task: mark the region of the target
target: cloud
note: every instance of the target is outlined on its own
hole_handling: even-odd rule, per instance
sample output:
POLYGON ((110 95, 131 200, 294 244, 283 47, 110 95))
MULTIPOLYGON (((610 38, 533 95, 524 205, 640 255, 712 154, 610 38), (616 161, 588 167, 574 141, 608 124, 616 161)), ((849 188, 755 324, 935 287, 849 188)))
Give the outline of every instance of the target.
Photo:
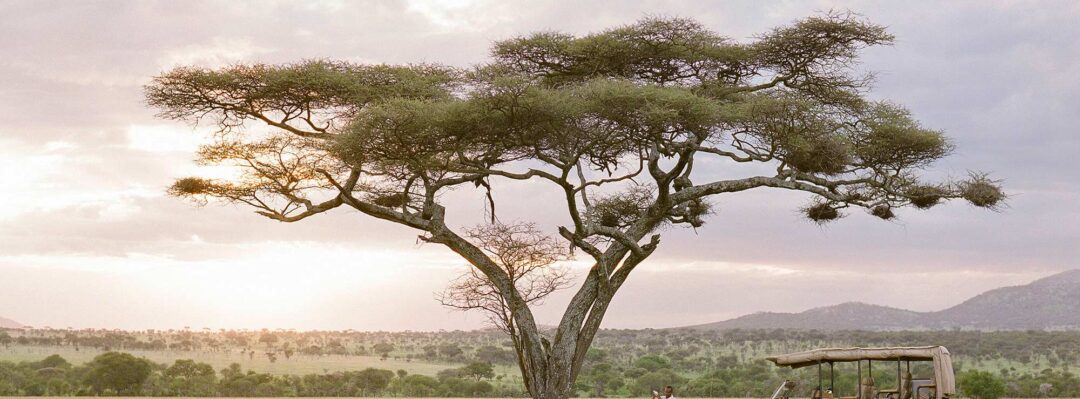
MULTIPOLYGON (((1080 5, 1015 2, 873 3, 854 1, 774 2, 742 1, 718 3, 690 1, 478 2, 383 1, 118 3, 14 2, 0 4, 0 36, 14 39, 1 43, 0 78, 0 179, 6 202, 0 216, 0 280, 28 295, 42 292, 51 299, 36 305, 7 294, 0 307, 27 307, 27 313, 6 316, 38 324, 103 323, 124 326, 228 324, 239 312, 278 292, 303 305, 285 305, 289 326, 433 329, 478 326, 482 318, 443 311, 430 296, 464 268, 463 262, 443 260, 446 250, 416 242, 416 232, 341 209, 297 224, 274 223, 238 206, 215 204, 199 207, 163 194, 174 178, 191 175, 227 176, 231 170, 195 167, 192 153, 207 135, 207 128, 160 120, 144 104, 140 86, 162 71, 180 65, 212 67, 245 62, 281 63, 316 58, 393 63, 436 62, 465 66, 486 61, 491 41, 545 29, 582 34, 628 23, 647 15, 689 16, 736 40, 750 40, 755 34, 825 9, 851 9, 889 27, 898 37, 896 46, 868 50, 863 68, 880 72, 873 95, 907 105, 926 126, 945 130, 958 146, 958 153, 932 168, 934 177, 964 176, 968 169, 988 170, 1004 180, 1012 200, 1002 213, 990 213, 954 203, 925 212, 902 210, 899 222, 887 223, 857 212, 825 228, 803 221, 796 211, 808 198, 771 189, 713 198, 717 213, 701 229, 666 229, 658 252, 638 270, 614 304, 607 326, 663 326, 712 321, 758 310, 796 311, 849 299, 925 310, 938 309, 994 286, 1019 283, 1076 265, 1080 238, 1080 173, 1071 163, 1080 146, 1074 127, 1080 124, 1079 43, 1080 5), (272 279, 299 278, 302 290, 276 290, 270 280, 242 279, 265 265, 272 279), (186 289, 214 276, 209 269, 232 276, 206 288, 208 300, 186 289), (365 264, 393 264, 363 278, 347 269, 365 264), (920 284, 912 276, 930 276, 941 284, 920 284), (238 303, 214 312, 213 300, 238 303), (321 283, 336 287, 325 292, 309 288, 321 283), (873 287, 822 291, 821 286, 858 287, 873 287), (382 303, 390 298, 400 305, 390 310, 382 303), (176 310, 158 316, 155 305, 176 310), (134 303, 157 294, 161 300, 134 303)), ((493 182, 502 220, 533 220, 548 231, 567 223, 558 196, 543 182, 493 182)), ((477 224, 486 216, 482 192, 462 189, 444 196, 454 227, 477 224)), ((696 167, 710 179, 757 172, 717 162, 701 162, 696 167)), ((556 299, 539 311, 545 323, 557 320, 563 302, 556 299)), ((274 322, 273 316, 257 315, 237 321, 250 325, 274 322)))
POLYGON ((189 154, 195 152, 199 145, 208 141, 209 133, 197 134, 188 127, 171 124, 163 124, 147 125, 131 124, 125 130, 128 148, 136 151, 153 152, 181 152, 189 154))
POLYGON ((159 68, 164 69, 169 69, 180 66, 193 66, 211 68, 223 67, 249 58, 255 55, 270 53, 275 50, 256 45, 250 39, 242 38, 232 38, 214 37, 210 43, 188 45, 167 52, 159 60, 159 68))

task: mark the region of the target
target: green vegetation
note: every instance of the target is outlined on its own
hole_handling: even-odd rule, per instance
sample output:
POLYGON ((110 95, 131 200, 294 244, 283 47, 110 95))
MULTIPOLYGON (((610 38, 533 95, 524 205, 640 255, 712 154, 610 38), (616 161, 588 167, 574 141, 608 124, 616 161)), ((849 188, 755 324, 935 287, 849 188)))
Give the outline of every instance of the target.
POLYGON ((98 356, 90 363, 73 367, 56 354, 38 362, 0 362, 0 395, 25 396, 85 396, 92 395, 115 396, 179 396, 192 397, 223 396, 227 397, 334 396, 338 397, 383 396, 450 397, 521 396, 520 390, 499 390, 492 384, 479 378, 471 380, 450 376, 431 377, 371 368, 361 370, 319 374, 277 376, 249 371, 245 372, 235 363, 217 373, 210 365, 185 359, 177 360, 171 365, 155 364, 146 359, 119 352, 108 352, 98 356))
POLYGON ((997 399, 1004 395, 1006 391, 1005 383, 998 377, 992 373, 985 371, 973 370, 964 373, 958 376, 958 383, 962 393, 973 399, 997 399))
MULTIPOLYGON (((514 367, 515 358, 507 337, 496 331, 415 333, 333 331, 315 332, 273 331, 123 331, 7 330, 10 347, 0 350, 0 396, 68 395, 217 396, 435 396, 490 397, 527 396, 514 367)), ((1080 397, 1080 380, 1075 366, 1080 364, 1080 332, 1006 332, 938 331, 904 332, 757 330, 698 331, 690 330, 601 330, 573 389, 577 397, 646 397, 653 388, 674 384, 682 397, 767 397, 784 378, 801 382, 795 395, 805 395, 816 379, 816 370, 784 370, 762 360, 767 355, 819 347, 912 345, 940 344, 949 347, 955 356, 959 388, 963 396, 984 399, 1007 397, 1080 397)), ((854 392, 854 366, 838 364, 835 386, 838 393, 854 392)), ((895 384, 895 377, 888 367, 873 370, 880 387, 895 384)), ((915 377, 929 375, 927 365, 913 364, 915 377)))

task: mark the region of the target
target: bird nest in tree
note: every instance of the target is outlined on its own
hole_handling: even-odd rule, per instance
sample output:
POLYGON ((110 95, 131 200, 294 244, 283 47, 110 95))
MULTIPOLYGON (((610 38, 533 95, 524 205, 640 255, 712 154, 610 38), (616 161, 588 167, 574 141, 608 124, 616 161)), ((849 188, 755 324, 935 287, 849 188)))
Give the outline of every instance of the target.
POLYGON ((607 227, 614 227, 619 228, 627 226, 643 214, 651 199, 651 191, 644 187, 634 187, 626 191, 595 200, 585 215, 592 222, 607 227))
POLYGON ((1005 198, 1005 194, 994 182, 984 176, 974 176, 972 180, 964 183, 960 188, 961 196, 977 207, 993 208, 999 205, 1005 198))
POLYGON ((884 220, 890 220, 896 217, 890 206, 884 205, 880 205, 872 208, 870 213, 875 216, 884 220))
POLYGON ((407 194, 403 193, 393 193, 391 194, 387 194, 372 196, 374 197, 370 200, 377 205, 390 208, 398 208, 406 205, 409 199, 407 194))
POLYGON ((206 179, 191 177, 181 178, 174 182, 169 191, 175 195, 192 195, 203 194, 209 191, 212 183, 206 179))
POLYGON ((943 188, 936 186, 914 186, 905 191, 906 196, 912 205, 920 209, 927 209, 936 205, 937 205, 946 194, 946 192, 943 188))
POLYGON ((841 216, 839 211, 831 205, 823 203, 819 203, 805 208, 803 210, 807 218, 817 223, 822 224, 840 218, 841 216))

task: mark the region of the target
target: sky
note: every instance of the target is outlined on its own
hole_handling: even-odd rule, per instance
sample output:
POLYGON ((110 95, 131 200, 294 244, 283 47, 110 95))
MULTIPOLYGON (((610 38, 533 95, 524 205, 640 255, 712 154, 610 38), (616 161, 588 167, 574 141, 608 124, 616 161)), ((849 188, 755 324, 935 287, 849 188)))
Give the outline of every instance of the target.
MULTIPOLYGON (((129 2, 0 1, 0 147, 0 299, 0 315, 33 326, 89 328, 265 328, 388 330, 449 330, 483 328, 484 316, 443 309, 434 298, 467 265, 443 247, 417 244, 417 232, 341 209, 295 224, 275 223, 239 206, 212 204, 200 206, 164 194, 175 177, 228 172, 193 165, 194 152, 210 128, 158 119, 142 100, 142 86, 157 74, 180 65, 218 67, 238 63, 283 63, 309 59, 337 59, 365 63, 440 63, 463 66, 486 62, 491 42, 536 31, 593 32, 651 16, 693 17, 716 32, 744 42, 771 28, 829 10, 851 10, 887 27, 897 38, 894 46, 866 50, 861 67, 878 73, 872 96, 904 104, 928 127, 946 130, 958 149, 928 173, 941 178, 965 176, 969 170, 987 171, 1002 181, 1010 197, 1006 208, 994 213, 956 202, 927 211, 902 210, 894 223, 858 213, 821 228, 796 213, 809 198, 797 193, 757 190, 715 200, 716 213, 700 230, 666 229, 660 249, 635 272, 616 297, 603 326, 610 328, 659 328, 712 322, 759 311, 795 311, 853 301, 928 311, 944 309, 988 289, 1024 283, 1080 266, 1080 171, 1075 160, 1080 147, 1080 2, 970 1, 939 2, 787 1, 321 1, 306 2, 242 1, 129 2)), ((562 222, 545 213, 548 188, 538 183, 498 183, 494 189, 504 219, 538 217, 546 229, 562 222)), ((465 191, 452 194, 454 224, 478 223, 483 216, 481 193, 465 191)), ((570 292, 563 292, 536 310, 539 323, 556 324, 570 292)), ((570 264, 576 275, 583 275, 582 265, 570 264)))

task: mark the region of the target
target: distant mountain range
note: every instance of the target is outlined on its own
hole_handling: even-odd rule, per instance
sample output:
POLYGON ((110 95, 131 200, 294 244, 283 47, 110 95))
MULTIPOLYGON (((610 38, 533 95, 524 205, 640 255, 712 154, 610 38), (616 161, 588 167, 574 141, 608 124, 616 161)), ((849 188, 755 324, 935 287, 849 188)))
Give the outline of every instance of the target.
POLYGON ((21 328, 24 326, 23 325, 13 320, 2 317, 0 317, 0 328, 21 328))
MULTIPOLYGON (((1080 268, 1053 275, 1022 286, 1005 287, 987 291, 950 308, 934 312, 919 312, 884 306, 853 302, 811 309, 797 313, 760 312, 728 320, 682 328, 709 330, 740 329, 781 329, 856 330, 933 330, 952 329, 987 330, 1080 330, 1080 268)), ((23 328, 22 324, 0 316, 0 328, 23 328)))
POLYGON ((987 330, 1027 330, 1080 329, 1080 268, 1049 276, 1026 285, 994 289, 978 295, 960 304, 941 311, 931 312, 920 312, 856 302, 816 308, 798 313, 784 313, 764 312, 751 314, 733 319, 684 328, 715 330, 732 329, 775 329, 862 330, 929 330, 952 329, 987 330))

